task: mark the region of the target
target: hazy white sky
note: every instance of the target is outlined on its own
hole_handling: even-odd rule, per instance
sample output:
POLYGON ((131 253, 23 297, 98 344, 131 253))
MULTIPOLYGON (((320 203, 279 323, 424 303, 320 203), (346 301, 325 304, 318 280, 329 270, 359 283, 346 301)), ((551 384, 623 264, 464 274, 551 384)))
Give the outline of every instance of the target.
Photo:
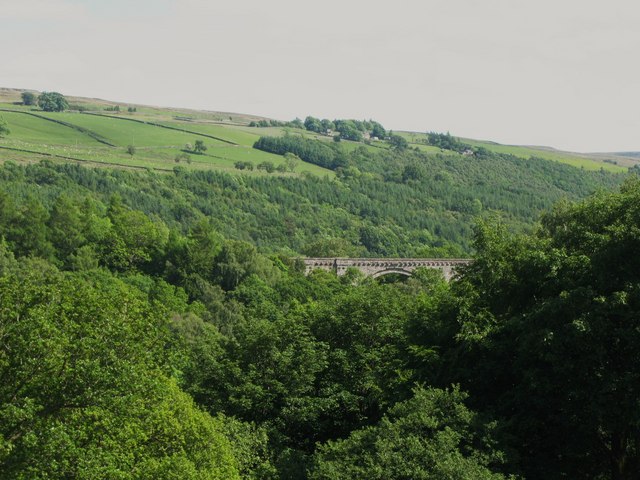
POLYGON ((577 151, 640 150, 640 2, 636 0, 407 0, 324 0, 312 2, 297 0, 0 0, 0 86, 43 90, 136 103, 250 113, 281 119, 312 116, 334 118, 374 118, 393 130, 450 131, 453 135, 493 140, 503 143, 548 145, 577 151))

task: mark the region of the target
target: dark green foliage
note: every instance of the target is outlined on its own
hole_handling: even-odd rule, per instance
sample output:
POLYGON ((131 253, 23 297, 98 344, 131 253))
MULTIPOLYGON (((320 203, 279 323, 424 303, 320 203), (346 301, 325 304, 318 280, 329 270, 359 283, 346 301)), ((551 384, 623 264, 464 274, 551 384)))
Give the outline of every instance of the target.
POLYGON ((371 138, 376 137, 379 139, 385 139, 386 135, 386 132, 383 126, 377 122, 373 121, 372 120, 371 138))
POLYGON ((254 167, 253 163, 249 161, 238 161, 233 164, 236 169, 243 170, 247 169, 247 170, 251 171, 255 168, 254 167))
MULTIPOLYGON (((383 140, 386 136, 386 132, 383 126, 379 123, 374 121, 342 120, 337 120, 331 121, 327 119, 320 119, 309 116, 304 120, 304 128, 308 131, 324 134, 330 131, 337 130, 343 138, 355 141, 362 141, 363 137, 363 133, 369 133, 371 137, 376 137, 383 140)), ((290 122, 290 126, 295 126, 294 122, 290 122)))
POLYGON ((301 119, 297 118, 287 124, 289 126, 295 128, 300 128, 300 129, 304 128, 304 125, 301 119))
POLYGON ((330 130, 334 130, 335 128, 335 123, 327 119, 323 119, 321 122, 323 128, 325 132, 330 130))
POLYGON ((178 163, 182 162, 191 163, 191 159, 190 155, 184 152, 183 152, 179 154, 174 158, 174 160, 177 164, 178 163))
POLYGON ((254 148, 281 155, 288 153, 294 154, 303 160, 310 163, 331 169, 335 169, 346 165, 346 159, 344 153, 328 144, 298 136, 290 135, 286 135, 282 137, 262 137, 254 144, 254 148))
MULTIPOLYGON (((48 228, 47 237, 57 251, 57 258, 64 259, 64 263, 69 266, 72 256, 76 253, 79 248, 88 243, 87 235, 92 236, 93 232, 90 215, 89 205, 79 205, 70 198, 62 194, 55 202, 50 212, 46 223, 48 228), (81 213, 81 209, 88 209, 81 213)), ((92 240, 97 240, 96 236, 92 240)))
POLYGON ((479 226, 476 236, 477 257, 457 287, 457 305, 445 313, 461 324, 459 347, 451 357, 458 380, 470 391, 474 404, 489 409, 506 420, 513 444, 520 454, 522 470, 527 478, 636 478, 640 467, 640 419, 637 401, 640 394, 638 315, 640 308, 640 267, 636 253, 640 245, 640 184, 635 180, 626 183, 619 193, 600 194, 579 205, 563 202, 543 218, 541 227, 533 236, 510 236, 504 227, 488 224, 479 226))
POLYGON ((265 161, 258 164, 257 167, 258 170, 263 170, 267 172, 268 173, 272 173, 274 172, 276 167, 274 166, 273 162, 267 161, 265 161))
POLYGON ((335 120, 334 122, 336 130, 339 132, 342 139, 354 141, 362 141, 364 128, 361 124, 356 122, 352 120, 335 120))
POLYGON ((399 135, 397 135, 393 134, 389 136, 389 143, 392 147, 393 148, 398 151, 402 151, 407 149, 409 145, 408 141, 403 137, 399 135))
POLYGON ((402 291, 392 285, 367 284, 352 286, 364 279, 350 274, 340 282, 333 276, 318 272, 309 278, 289 274, 270 286, 259 278, 264 275, 248 277, 231 293, 233 299, 244 306, 243 321, 236 324, 231 335, 224 335, 210 325, 200 324, 199 330, 189 335, 191 358, 184 378, 196 400, 212 411, 222 410, 227 414, 269 426, 272 445, 280 453, 277 462, 287 473, 284 478, 298 478, 316 443, 345 436, 354 429, 377 422, 389 406, 410 394, 404 380, 408 374, 404 366, 404 326, 414 310, 413 303, 429 302, 418 283, 402 291))
POLYGON ((63 111, 68 108, 68 104, 64 96, 59 93, 55 92, 42 92, 39 96, 37 101, 40 108, 45 111, 52 112, 59 112, 63 111))
MULTIPOLYGON (((439 251, 446 254, 460 255, 471 251, 472 225, 478 213, 497 211, 511 228, 521 231, 531 225, 539 212, 561 197, 581 198, 601 187, 614 186, 623 176, 599 172, 586 172, 553 162, 524 160, 513 157, 494 155, 488 158, 426 156, 408 149, 405 153, 373 152, 363 146, 347 155, 352 166, 339 169, 340 181, 307 176, 302 178, 279 176, 244 176, 240 179, 224 173, 202 171, 172 175, 90 169, 74 165, 55 165, 48 163, 20 166, 8 163, 0 168, 0 189, 22 199, 28 191, 49 209, 62 190, 71 196, 90 197, 106 205, 116 193, 128 207, 162 219, 166 225, 186 233, 203 215, 211 218, 217 230, 226 237, 251 242, 264 251, 310 252, 325 239, 340 238, 348 246, 339 248, 353 256, 392 254, 410 257, 439 251)), ((5 238, 11 243, 16 242, 10 227, 5 238)), ((299 164, 298 170, 304 170, 304 164, 299 164)))
POLYGON ((323 127, 321 120, 310 116, 309 116, 305 119, 304 124, 304 126, 306 130, 311 131, 318 133, 322 133, 326 130, 323 127))
POLYGON ((296 118, 296 121, 290 122, 283 122, 271 119, 273 120, 266 120, 252 121, 247 125, 250 127, 258 127, 262 128, 273 127, 287 127, 300 128, 300 120, 296 118))
POLYGON ((456 138, 450 135, 448 132, 445 134, 433 132, 429 132, 427 135, 427 141, 428 145, 435 146, 445 150, 450 150, 458 152, 462 152, 466 150, 469 146, 461 142, 456 138))
POLYGON ((36 104, 37 97, 34 93, 30 92, 22 92, 21 95, 22 101, 25 106, 31 106, 36 104))
POLYGON ((406 183, 407 181, 414 180, 420 180, 425 177, 426 173, 423 169, 419 164, 409 164, 404 167, 402 174, 402 181, 406 183))
POLYGON ((503 475, 491 471, 491 464, 502 464, 501 454, 492 448, 495 444, 488 434, 492 427, 479 424, 477 416, 464 405, 465 395, 456 388, 450 391, 417 388, 411 399, 395 405, 377 425, 353 432, 348 438, 326 444, 320 447, 315 457, 315 462, 309 478, 315 480, 325 479, 330 480, 393 480, 407 479, 424 480, 453 479, 457 480, 504 479, 503 475))
POLYGON ((47 237, 46 224, 48 217, 48 212, 37 198, 29 196, 22 205, 16 207, 10 199, 5 197, 4 202, 7 208, 2 216, 7 220, 5 237, 9 242, 9 244, 17 255, 32 255, 41 257, 47 259, 52 259, 53 252, 53 248, 47 237))
POLYGON ((202 154, 203 153, 207 150, 207 146, 205 145, 203 140, 195 140, 193 151, 198 154, 202 154))

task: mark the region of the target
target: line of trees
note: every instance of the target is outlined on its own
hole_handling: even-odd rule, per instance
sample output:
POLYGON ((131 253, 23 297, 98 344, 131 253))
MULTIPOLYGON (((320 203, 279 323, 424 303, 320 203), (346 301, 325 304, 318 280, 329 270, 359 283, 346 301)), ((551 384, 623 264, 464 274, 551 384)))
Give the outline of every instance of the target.
POLYGON ((23 105, 28 106, 32 106, 36 105, 43 110, 49 112, 60 112, 69 108, 69 105, 65 97, 61 94, 57 92, 42 92, 39 96, 32 92, 25 91, 21 93, 21 97, 23 105))
POLYGON ((334 170, 348 165, 346 156, 342 150, 333 145, 302 137, 303 136, 287 134, 281 137, 276 137, 264 136, 254 143, 253 147, 257 149, 280 155, 293 155, 307 162, 326 168, 334 170))
POLYGON ((310 116, 305 118, 303 126, 308 131, 325 134, 334 132, 338 132, 340 138, 355 141, 362 141, 366 132, 371 138, 375 137, 379 139, 385 139, 388 134, 381 124, 372 120, 365 121, 337 119, 332 121, 327 119, 320 119, 310 116))

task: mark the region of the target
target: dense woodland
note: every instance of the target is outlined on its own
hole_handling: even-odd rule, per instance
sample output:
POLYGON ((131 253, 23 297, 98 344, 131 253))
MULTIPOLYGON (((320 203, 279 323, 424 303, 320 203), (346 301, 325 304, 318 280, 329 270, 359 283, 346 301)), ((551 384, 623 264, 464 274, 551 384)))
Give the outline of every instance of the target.
POLYGON ((546 161, 528 161, 496 154, 461 156, 428 155, 412 150, 380 152, 364 147, 340 152, 345 160, 336 178, 237 175, 176 169, 170 174, 93 169, 72 165, 4 163, 0 176, 0 479, 236 479, 466 479, 549 478, 636 479, 640 470, 639 361, 640 259, 640 181, 599 172, 591 173, 546 161), (351 271, 342 278, 320 270, 304 277, 298 255, 473 256, 474 262, 449 284, 433 270, 421 270, 404 282, 378 282, 351 271))
POLYGON ((463 155, 428 155, 417 150, 391 151, 362 145, 350 150, 325 142, 290 137, 315 144, 319 151, 328 151, 340 157, 342 166, 336 170, 337 178, 275 175, 264 176, 232 175, 214 171, 188 171, 177 165, 173 174, 90 169, 70 164, 56 165, 45 162, 24 167, 9 163, 0 169, 0 186, 27 206, 37 204, 49 211, 62 192, 71 199, 81 201, 88 196, 106 206, 113 195, 118 195, 125 205, 162 220, 168 227, 184 233, 203 218, 208 218, 216 230, 227 238, 249 242, 263 252, 316 256, 468 256, 471 252, 472 225, 476 216, 499 215, 515 232, 531 228, 541 211, 562 198, 579 199, 601 188, 609 189, 619 184, 624 177, 602 171, 591 172, 540 159, 526 160, 508 155, 493 154, 463 155))

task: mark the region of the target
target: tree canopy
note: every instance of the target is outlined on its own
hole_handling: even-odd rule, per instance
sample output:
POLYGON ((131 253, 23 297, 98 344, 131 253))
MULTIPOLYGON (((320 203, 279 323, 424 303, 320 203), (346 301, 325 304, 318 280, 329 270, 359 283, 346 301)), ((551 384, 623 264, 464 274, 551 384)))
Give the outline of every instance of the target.
POLYGON ((0 116, 0 137, 7 135, 11 132, 10 131, 8 124, 4 118, 0 116))
POLYGON ((491 470, 491 464, 502 464, 501 453, 491 449, 490 426, 479 424, 477 416, 464 405, 465 395, 456 388, 451 390, 427 389, 418 388, 411 399, 396 404, 377 425, 353 432, 348 438, 328 443, 319 448, 315 456, 315 465, 309 479, 344 480, 356 479, 385 480, 406 479, 427 480, 444 478, 458 480, 499 480, 507 477, 491 470))
POLYGON ((68 103, 64 96, 59 93, 55 92, 42 92, 38 97, 38 106, 43 110, 49 112, 59 112, 63 111, 69 107, 68 103))
POLYGON ((30 92, 22 92, 21 95, 22 101, 24 105, 28 106, 35 105, 36 103, 37 97, 34 93, 30 92))
POLYGON ((378 154, 376 145, 335 145, 327 139, 319 144, 349 161, 333 178, 239 175, 177 169, 172 173, 97 169, 47 162, 26 165, 4 162, 0 167, 0 421, 0 476, 19 479, 43 478, 205 478, 295 479, 348 478, 550 478, 635 479, 639 470, 640 319, 640 181, 632 176, 616 191, 601 191, 576 204, 599 186, 614 186, 620 179, 601 172, 590 173, 551 163, 521 161, 508 156, 423 155, 412 148, 378 154), (439 256, 473 252, 473 262, 448 284, 436 270, 419 269, 409 278, 367 278, 353 270, 340 277, 321 270, 305 275, 297 253, 334 255, 439 256), (559 201, 532 228, 530 218, 558 197, 572 197, 559 201), (479 213, 471 244, 463 243, 479 213))
POLYGON ((637 403, 640 393, 638 320, 640 311, 640 280, 636 252, 640 245, 640 182, 631 179, 616 193, 601 193, 580 204, 562 202, 543 217, 541 227, 534 235, 510 236, 503 227, 492 224, 481 225, 476 232, 477 257, 457 287, 460 302, 457 315, 461 325, 461 349, 469 352, 458 373, 474 398, 508 420, 511 433, 519 443, 526 478, 556 478, 560 477, 634 479, 640 467, 640 417, 637 403))

